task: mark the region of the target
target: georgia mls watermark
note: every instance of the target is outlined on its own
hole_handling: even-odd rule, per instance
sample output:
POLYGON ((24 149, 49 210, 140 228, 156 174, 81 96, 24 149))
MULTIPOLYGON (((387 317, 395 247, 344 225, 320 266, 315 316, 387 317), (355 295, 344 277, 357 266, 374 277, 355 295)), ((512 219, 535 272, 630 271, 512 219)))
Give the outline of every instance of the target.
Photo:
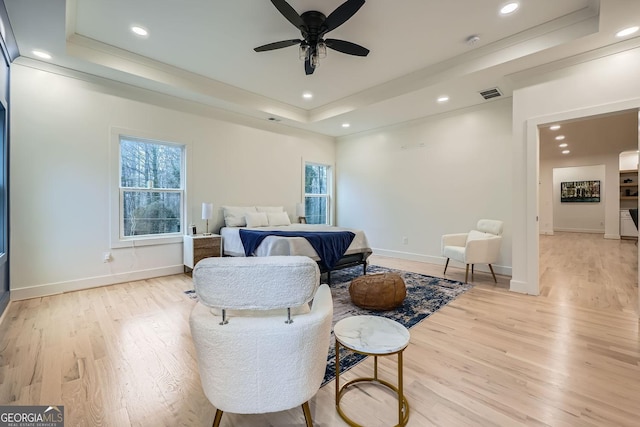
POLYGON ((64 406, 0 406, 0 427, 64 427, 64 406))

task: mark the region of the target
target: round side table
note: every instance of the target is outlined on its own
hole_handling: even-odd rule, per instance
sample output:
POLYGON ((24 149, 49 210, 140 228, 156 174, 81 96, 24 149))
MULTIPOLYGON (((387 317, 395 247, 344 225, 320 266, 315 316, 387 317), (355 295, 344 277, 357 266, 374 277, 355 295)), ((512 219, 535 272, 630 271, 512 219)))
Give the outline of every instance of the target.
POLYGON ((403 351, 409 345, 410 335, 409 330, 396 321, 380 316, 363 315, 341 319, 334 327, 336 359, 336 409, 343 420, 353 427, 363 427, 349 418, 342 410, 340 404, 341 399, 351 386, 358 383, 366 382, 381 385, 394 391, 398 399, 398 423, 395 427, 406 426, 409 416, 409 404, 403 393, 403 351), (357 353, 374 356, 374 376, 353 379, 340 387, 340 373, 339 356, 340 346, 357 353), (397 354, 398 376, 397 386, 378 378, 378 356, 387 356, 397 354))

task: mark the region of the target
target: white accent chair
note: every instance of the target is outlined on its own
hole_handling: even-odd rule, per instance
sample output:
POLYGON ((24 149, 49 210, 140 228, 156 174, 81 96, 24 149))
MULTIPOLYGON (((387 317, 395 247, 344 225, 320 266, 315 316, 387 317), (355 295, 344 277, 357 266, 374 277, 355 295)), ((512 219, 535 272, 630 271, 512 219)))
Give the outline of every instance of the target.
POLYGON ((469 265, 471 265, 472 279, 473 281, 474 264, 488 264, 490 270, 495 282, 497 281, 492 265, 498 260, 502 238, 503 222, 496 220, 480 219, 477 224, 476 229, 467 233, 447 234, 443 235, 441 244, 442 256, 447 258, 444 271, 445 276, 450 259, 461 262, 466 265, 465 280, 466 284, 468 279, 469 265))
POLYGON ((326 370, 333 311, 331 292, 326 284, 319 286, 320 272, 316 262, 304 256, 273 256, 269 257, 239 257, 207 258, 199 262, 193 270, 193 282, 199 299, 190 316, 190 327, 195 346, 202 386, 206 397, 217 409, 212 426, 218 427, 223 413, 254 414, 282 411, 302 405, 306 426, 313 427, 308 401, 319 391, 326 370))

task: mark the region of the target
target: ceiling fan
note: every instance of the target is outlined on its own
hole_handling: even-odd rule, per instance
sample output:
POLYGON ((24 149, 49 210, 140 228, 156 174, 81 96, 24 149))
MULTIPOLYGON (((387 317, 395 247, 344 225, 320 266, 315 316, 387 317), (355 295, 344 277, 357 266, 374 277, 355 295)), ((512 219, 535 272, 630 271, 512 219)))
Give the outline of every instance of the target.
POLYGON ((368 56, 369 50, 357 44, 343 40, 324 38, 325 34, 340 26, 354 15, 366 1, 364 0, 347 0, 327 16, 317 11, 307 11, 300 15, 284 0, 270 0, 273 4, 284 17, 301 31, 303 39, 292 39, 271 43, 254 48, 255 52, 260 52, 283 48, 299 44, 299 58, 304 61, 305 73, 310 76, 319 65, 319 60, 326 56, 326 47, 347 54, 359 56, 368 56))

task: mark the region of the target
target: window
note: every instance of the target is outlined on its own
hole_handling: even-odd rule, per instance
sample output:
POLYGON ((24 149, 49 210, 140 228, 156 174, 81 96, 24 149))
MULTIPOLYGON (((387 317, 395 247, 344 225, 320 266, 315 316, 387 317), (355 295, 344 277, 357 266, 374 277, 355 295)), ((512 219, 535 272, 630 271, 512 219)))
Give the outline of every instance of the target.
POLYGON ((119 139, 119 205, 120 239, 126 240, 138 237, 170 236, 182 234, 184 195, 184 146, 176 144, 134 138, 121 135, 119 139))
POLYGON ((331 167, 327 165, 308 163, 305 164, 305 212, 307 224, 330 224, 330 200, 331 178, 331 167))
MULTIPOLYGON (((7 143, 6 114, 6 110, 0 102, 0 257, 4 255, 8 248, 8 220, 7 203, 8 199, 7 188, 7 168, 9 159, 7 155, 7 143)), ((4 260, 0 258, 0 266, 4 260)), ((2 291, 0 289, 0 297, 2 291)))

